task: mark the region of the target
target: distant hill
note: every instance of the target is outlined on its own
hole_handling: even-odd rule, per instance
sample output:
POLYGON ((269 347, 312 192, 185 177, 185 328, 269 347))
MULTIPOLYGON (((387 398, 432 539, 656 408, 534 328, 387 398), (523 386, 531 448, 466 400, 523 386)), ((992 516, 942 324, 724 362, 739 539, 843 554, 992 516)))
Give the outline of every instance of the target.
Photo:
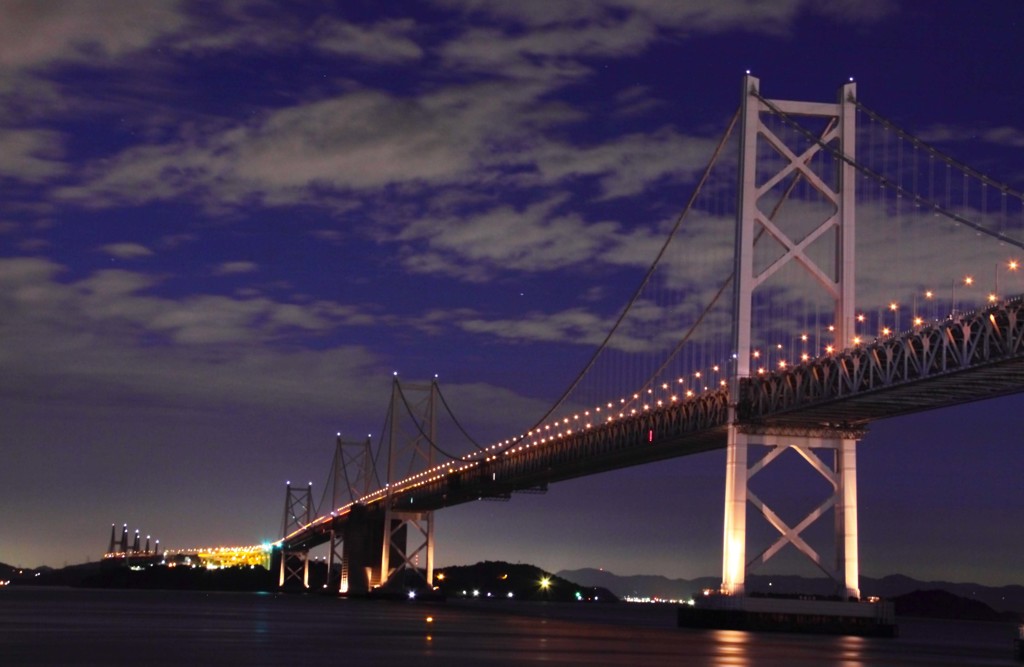
POLYGON ((980 621, 1002 621, 1019 622, 1022 618, 1014 612, 997 612, 991 606, 979 601, 958 596, 943 590, 918 590, 894 598, 895 611, 898 616, 956 619, 980 621))
POLYGON ((717 588, 721 578, 705 577, 691 580, 683 579, 672 579, 658 575, 643 575, 621 576, 602 569, 584 568, 573 570, 564 570, 557 572, 558 576, 575 581, 582 585, 605 587, 620 598, 631 597, 644 597, 666 599, 688 599, 698 594, 705 588, 717 588))
MULTIPOLYGON (((1024 586, 1016 585, 997 587, 983 586, 979 584, 916 580, 903 575, 892 575, 878 579, 862 576, 860 582, 862 596, 875 596, 892 599, 918 591, 944 591, 958 597, 983 603, 998 612, 1012 612, 1024 615, 1024 586)), ((720 577, 703 577, 695 579, 674 579, 653 575, 620 576, 606 570, 584 568, 559 571, 558 575, 577 582, 582 585, 603 586, 620 597, 632 596, 671 599, 687 599, 707 588, 718 588, 720 577)), ((750 593, 794 593, 814 595, 829 595, 834 593, 834 582, 825 578, 816 579, 794 576, 772 576, 757 575, 747 578, 747 588, 750 593)))
POLYGON ((915 591, 942 590, 963 598, 982 602, 1000 612, 1009 611, 1024 615, 1024 586, 1016 585, 993 587, 970 583, 957 583, 941 581, 921 581, 902 575, 891 575, 879 579, 861 578, 862 594, 890 598, 895 598, 915 591))
POLYGON ((100 561, 54 569, 49 567, 29 568, 16 568, 0 563, 0 581, 9 581, 12 585, 89 587, 94 588, 126 588, 180 590, 275 590, 274 578, 263 568, 250 569, 237 567, 215 570, 185 568, 149 567, 135 572, 126 568, 105 568, 100 561))
POLYGON ((44 566, 36 568, 18 568, 0 563, 0 580, 10 581, 14 585, 22 584, 72 586, 77 585, 86 578, 97 574, 100 570, 100 562, 82 563, 57 569, 44 566))
POLYGON ((595 584, 582 584, 562 576, 549 573, 535 566, 526 564, 512 564, 500 561, 486 561, 471 565, 440 568, 435 571, 434 583, 448 598, 509 598, 517 600, 615 602, 617 597, 606 588, 595 584))
POLYGON ((23 583, 27 583, 37 579, 41 576, 52 571, 52 569, 47 567, 33 568, 24 568, 12 566, 4 563, 0 563, 0 581, 9 582, 13 584, 23 583))

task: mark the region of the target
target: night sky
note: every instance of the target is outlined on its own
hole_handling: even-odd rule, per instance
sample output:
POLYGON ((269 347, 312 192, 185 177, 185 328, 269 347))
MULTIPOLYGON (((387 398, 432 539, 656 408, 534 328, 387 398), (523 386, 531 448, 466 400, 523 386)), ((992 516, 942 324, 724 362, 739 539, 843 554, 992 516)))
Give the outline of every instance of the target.
MULTIPOLYGON (((351 439, 381 434, 393 373, 411 381, 437 378, 462 423, 481 443, 509 437, 534 424, 575 376, 640 279, 737 105, 744 71, 757 74, 768 97, 830 101, 851 76, 864 103, 963 161, 1019 188, 1024 184, 1024 6, 1016 2, 825 2, 729 0, 436 0, 417 3, 105 0, 0 0, 0 563, 59 566, 101 557, 112 523, 126 523, 172 547, 258 543, 280 537, 286 479, 322 490, 338 432, 351 439)), ((1017 396, 874 424, 858 449, 862 574, 1023 584, 1024 460, 1019 454, 1024 397, 1017 396)), ((553 485, 548 493, 446 509, 435 517, 439 565, 498 559, 533 563, 550 570, 588 566, 677 577, 720 575, 724 452, 714 452, 553 485)), ((775 570, 814 574, 796 560, 783 558, 775 570)))

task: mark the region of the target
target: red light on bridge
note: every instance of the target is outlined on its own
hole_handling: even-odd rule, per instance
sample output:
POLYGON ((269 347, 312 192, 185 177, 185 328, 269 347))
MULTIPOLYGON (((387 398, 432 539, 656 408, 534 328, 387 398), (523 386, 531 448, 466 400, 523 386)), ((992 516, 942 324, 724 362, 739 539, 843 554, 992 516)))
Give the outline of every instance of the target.
POLYGON ((648 440, 649 442, 653 442, 653 430, 649 430, 648 436, 648 440))

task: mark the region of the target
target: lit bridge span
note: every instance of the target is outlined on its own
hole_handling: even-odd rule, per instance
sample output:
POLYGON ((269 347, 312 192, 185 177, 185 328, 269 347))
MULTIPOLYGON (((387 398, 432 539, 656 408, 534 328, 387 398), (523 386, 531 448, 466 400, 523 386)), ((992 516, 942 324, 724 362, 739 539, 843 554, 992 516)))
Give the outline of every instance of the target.
POLYGON ((458 456, 436 435, 434 417, 438 383, 414 387, 426 394, 424 415, 414 416, 397 377, 393 383, 386 475, 373 468, 370 443, 338 443, 332 477, 351 502, 332 497, 332 511, 316 518, 310 490, 287 490, 283 539, 276 544, 281 586, 294 578, 308 583, 309 549, 330 542, 329 577, 338 564, 337 590, 354 594, 386 586, 405 587, 408 575, 433 585, 433 511, 452 505, 539 489, 562 480, 717 449, 726 449, 722 594, 743 596, 746 574, 790 544, 835 581, 840 595, 859 599, 856 444, 872 421, 1024 391, 1024 309, 1009 284, 1021 263, 1005 254, 1024 251, 1024 194, 958 162, 889 123, 857 100, 855 83, 843 85, 836 104, 764 99, 757 78, 745 77, 741 106, 654 263, 595 355, 544 419, 520 437, 458 456), (831 486, 831 494, 796 524, 789 525, 749 488, 748 481, 790 448, 831 486), (750 505, 780 534, 774 543, 748 556, 745 519, 750 505), (835 521, 834 562, 829 563, 804 534, 805 529, 830 511, 835 521), (406 443, 399 442, 397 418, 402 403, 417 425, 406 443), (740 159, 719 179, 716 161, 733 139, 740 159), (986 291, 966 270, 993 278, 986 291), (623 376, 641 376, 622 394, 623 376), (986 306, 966 313, 961 305, 980 302, 986 306), (409 477, 396 472, 411 460, 409 477), (600 397, 626 396, 608 404, 600 397), (728 255, 726 268, 714 260, 728 255))
MULTIPOLYGON (((752 432, 775 430, 791 431, 806 435, 850 432, 856 437, 871 421, 1024 391, 1024 300, 1018 298, 915 331, 812 360, 795 367, 741 380, 735 418, 741 429, 752 432)), ((381 508, 386 500, 392 508, 424 512, 484 498, 506 497, 510 494, 581 476, 727 447, 731 412, 729 388, 719 388, 696 396, 594 424, 567 422, 565 431, 534 439, 528 438, 496 455, 478 451, 462 460, 436 466, 313 521, 286 536, 280 544, 284 552, 305 552, 344 533, 352 516, 381 508)))

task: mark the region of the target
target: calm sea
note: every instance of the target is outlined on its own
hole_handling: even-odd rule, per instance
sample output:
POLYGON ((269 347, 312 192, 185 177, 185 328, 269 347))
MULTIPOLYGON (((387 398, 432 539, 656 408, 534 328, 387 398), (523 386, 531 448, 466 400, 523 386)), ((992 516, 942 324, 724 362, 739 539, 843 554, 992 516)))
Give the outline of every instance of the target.
POLYGON ((675 629, 673 608, 646 604, 584 605, 540 603, 481 603, 474 607, 453 603, 406 603, 276 594, 98 590, 47 588, 8 588, 0 590, 0 667, 48 665, 137 665, 141 667, 172 665, 423 665, 466 666, 539 664, 550 665, 648 665, 792 667, 939 665, 1018 665, 1011 650, 1017 627, 1005 624, 902 620, 898 639, 871 639, 675 629))

